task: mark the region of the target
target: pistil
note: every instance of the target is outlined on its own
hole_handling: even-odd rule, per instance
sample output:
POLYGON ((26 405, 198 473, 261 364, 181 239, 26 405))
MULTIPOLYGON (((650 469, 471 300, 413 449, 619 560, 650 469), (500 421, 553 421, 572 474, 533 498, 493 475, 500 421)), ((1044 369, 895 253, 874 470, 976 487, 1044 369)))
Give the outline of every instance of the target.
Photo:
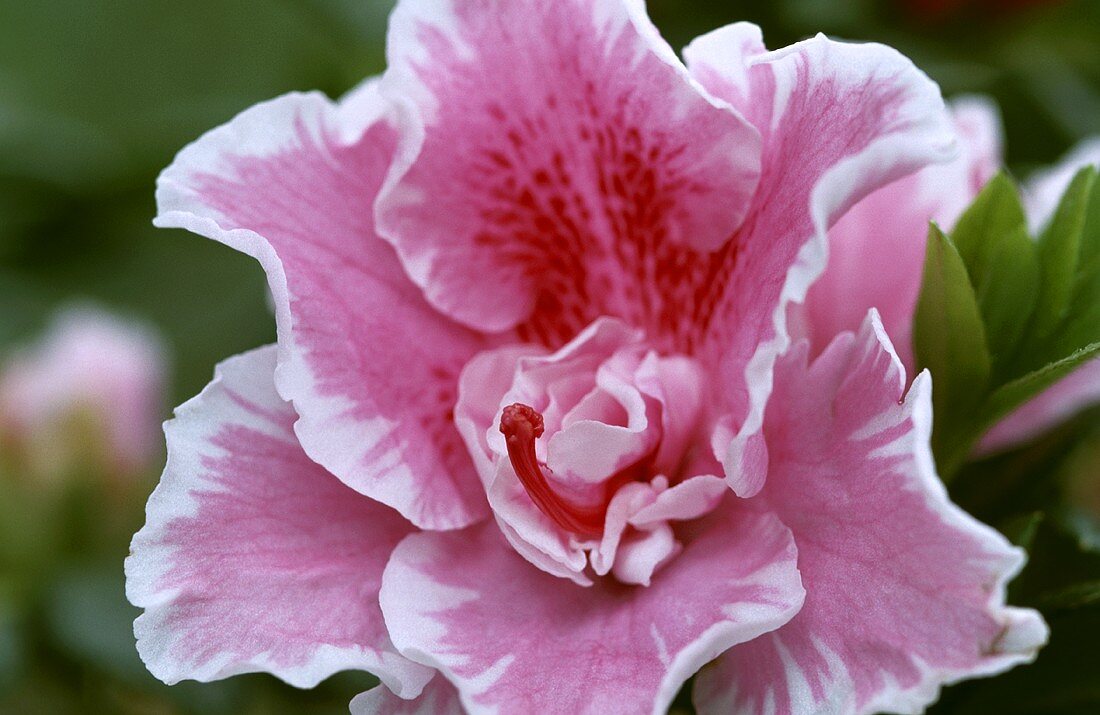
POLYGON ((580 536, 590 537, 602 535, 606 510, 606 503, 593 506, 577 504, 556 493, 548 481, 536 457, 535 442, 544 432, 543 416, 527 404, 515 403, 504 408, 499 429, 505 437, 509 458, 514 470, 534 504, 559 527, 580 536))

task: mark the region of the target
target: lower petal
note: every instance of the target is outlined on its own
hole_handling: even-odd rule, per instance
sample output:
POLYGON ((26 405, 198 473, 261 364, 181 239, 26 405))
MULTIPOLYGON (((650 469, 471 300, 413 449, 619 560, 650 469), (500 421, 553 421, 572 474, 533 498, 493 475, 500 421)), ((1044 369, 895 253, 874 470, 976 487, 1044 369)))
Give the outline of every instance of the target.
POLYGON ((765 418, 764 431, 771 457, 769 479, 759 498, 792 528, 798 547, 798 564, 807 592, 805 606, 791 622, 773 634, 731 650, 697 678, 695 700, 701 713, 758 712, 770 705, 775 713, 825 713, 918 712, 936 699, 941 684, 994 673, 1033 659, 1048 630, 1037 612, 1005 607, 1005 584, 1021 567, 1024 555, 999 535, 952 504, 935 472, 929 442, 931 423, 930 385, 926 374, 917 378, 903 403, 904 372, 874 313, 857 335, 843 334, 813 363, 807 364, 808 344, 802 343, 777 365, 776 387, 765 418))
POLYGON ((414 534, 399 545, 384 575, 381 602, 392 639, 406 656, 438 668, 458 689, 469 712, 663 712, 685 680, 721 652, 785 624, 798 609, 804 596, 794 564, 796 554, 786 528, 774 517, 738 511, 728 504, 706 520, 698 532, 684 538, 685 550, 654 577, 650 587, 626 586, 604 578, 588 589, 543 573, 514 553, 493 525, 480 525, 461 532, 414 534))
POLYGON ((149 501, 146 526, 134 537, 126 567, 128 599, 146 611, 134 622, 139 652, 152 673, 169 684, 184 679, 207 681, 247 672, 267 671, 294 685, 307 688, 339 670, 360 669, 375 673, 392 689, 410 697, 419 692, 433 672, 398 655, 388 637, 377 600, 383 569, 395 545, 413 529, 394 511, 354 492, 305 456, 291 428, 297 416, 274 390, 275 349, 266 348, 225 361, 204 393, 178 409, 176 418, 167 424, 168 463, 160 484, 149 501))
POLYGON ((464 711, 455 688, 445 678, 438 676, 430 681, 419 696, 411 700, 400 698, 382 684, 355 697, 350 704, 351 715, 463 715, 464 711))

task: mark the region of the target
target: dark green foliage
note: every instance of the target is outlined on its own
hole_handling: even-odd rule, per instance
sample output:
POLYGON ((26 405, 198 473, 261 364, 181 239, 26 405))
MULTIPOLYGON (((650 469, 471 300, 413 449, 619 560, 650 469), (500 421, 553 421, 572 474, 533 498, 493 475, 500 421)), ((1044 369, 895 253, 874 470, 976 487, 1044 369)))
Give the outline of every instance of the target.
POLYGON ((934 225, 930 228, 923 283, 914 323, 914 347, 919 365, 932 371, 936 422, 932 442, 942 476, 949 479, 966 459, 983 432, 1004 416, 1100 352, 1100 188, 1095 167, 1079 171, 1041 237, 1034 241, 1028 236, 1026 220, 1014 184, 1004 174, 992 179, 960 219, 950 237, 934 225))

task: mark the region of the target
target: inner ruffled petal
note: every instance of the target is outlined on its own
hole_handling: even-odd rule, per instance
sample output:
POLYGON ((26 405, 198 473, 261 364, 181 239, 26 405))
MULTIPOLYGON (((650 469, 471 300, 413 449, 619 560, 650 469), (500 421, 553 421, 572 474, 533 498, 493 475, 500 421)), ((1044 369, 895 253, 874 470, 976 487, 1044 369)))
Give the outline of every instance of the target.
POLYGON ((536 568, 587 586, 600 576, 618 580, 614 570, 619 559, 626 559, 618 571, 628 583, 644 584, 679 551, 680 523, 706 516, 728 490, 705 441, 702 368, 686 355, 665 355, 649 348, 644 334, 613 318, 604 318, 583 329, 576 339, 549 355, 537 346, 498 348, 476 357, 463 372, 454 418, 479 469, 489 503, 508 542, 536 568), (618 552, 625 543, 637 544, 635 551, 618 552))

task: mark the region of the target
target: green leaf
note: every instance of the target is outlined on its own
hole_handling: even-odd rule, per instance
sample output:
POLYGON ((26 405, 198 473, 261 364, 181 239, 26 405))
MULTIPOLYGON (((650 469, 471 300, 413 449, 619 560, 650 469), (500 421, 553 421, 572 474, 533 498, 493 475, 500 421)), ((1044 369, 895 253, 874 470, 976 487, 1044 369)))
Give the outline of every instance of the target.
POLYGON ((991 371, 991 358, 987 345, 981 311, 963 259, 950 239, 937 226, 931 225, 928 238, 922 290, 917 304, 914 326, 916 355, 919 365, 930 370, 933 376, 933 401, 936 417, 932 441, 936 455, 950 455, 949 462, 970 445, 964 443, 968 431, 963 427, 972 420, 985 395, 991 371))
POLYGON ((986 424, 991 424, 1005 416, 1014 409, 1068 375, 1078 367, 1100 354, 1100 341, 1083 347, 1072 354, 1016 379, 995 389, 989 397, 983 412, 983 419, 986 424))
POLYGON ((1071 298, 1072 307, 1066 311, 1054 332, 1048 337, 1038 339, 1047 347, 1048 351, 1043 357, 1066 354, 1085 344, 1100 341, 1100 180, 1093 181, 1085 216, 1071 298))
POLYGON ((1036 306, 1032 327, 1033 337, 1040 338, 1053 334, 1070 311, 1074 290, 1077 282, 1085 222, 1096 177, 1096 169, 1090 166, 1079 171, 1064 194, 1048 226, 1041 236, 1038 244, 1042 275, 1042 282, 1036 306))
POLYGON ((1039 265, 1035 247, 1027 232, 1026 220, 1015 185, 1002 173, 989 182, 971 206, 960 218, 951 237, 965 265, 975 292, 985 328, 992 362, 996 373, 998 364, 1007 361, 1024 331, 1035 305, 1039 276, 1039 265))
POLYGON ((1030 549, 1040 527, 1045 518, 1044 512, 1036 511, 1031 513, 1016 517, 1001 527, 1002 533, 1014 544, 1026 550, 1030 549))
POLYGON ((933 225, 929 235, 923 282, 913 325, 914 349, 919 367, 930 369, 933 377, 933 400, 936 418, 932 442, 940 473, 947 481, 968 458, 976 442, 995 422, 1100 353, 1100 186, 1095 168, 1080 170, 1066 191, 1039 242, 1030 240, 1024 214, 1014 183, 1003 174, 992 179, 961 217, 950 238, 933 225))
POLYGON ((1100 603, 1100 580, 1090 580, 1067 588, 1047 596, 1044 600, 1044 608, 1049 609, 1071 609, 1100 603))
POLYGON ((1100 555, 1082 548, 1077 539, 1054 520, 1045 519, 1039 524, 1028 550, 1029 559, 1026 567, 1013 585, 1014 602, 1046 610, 1053 607, 1066 608, 1075 603, 1079 605, 1088 605, 1079 591, 1090 583, 1100 583, 1100 555), (1077 592, 1079 597, 1076 602, 1068 597, 1077 592))

